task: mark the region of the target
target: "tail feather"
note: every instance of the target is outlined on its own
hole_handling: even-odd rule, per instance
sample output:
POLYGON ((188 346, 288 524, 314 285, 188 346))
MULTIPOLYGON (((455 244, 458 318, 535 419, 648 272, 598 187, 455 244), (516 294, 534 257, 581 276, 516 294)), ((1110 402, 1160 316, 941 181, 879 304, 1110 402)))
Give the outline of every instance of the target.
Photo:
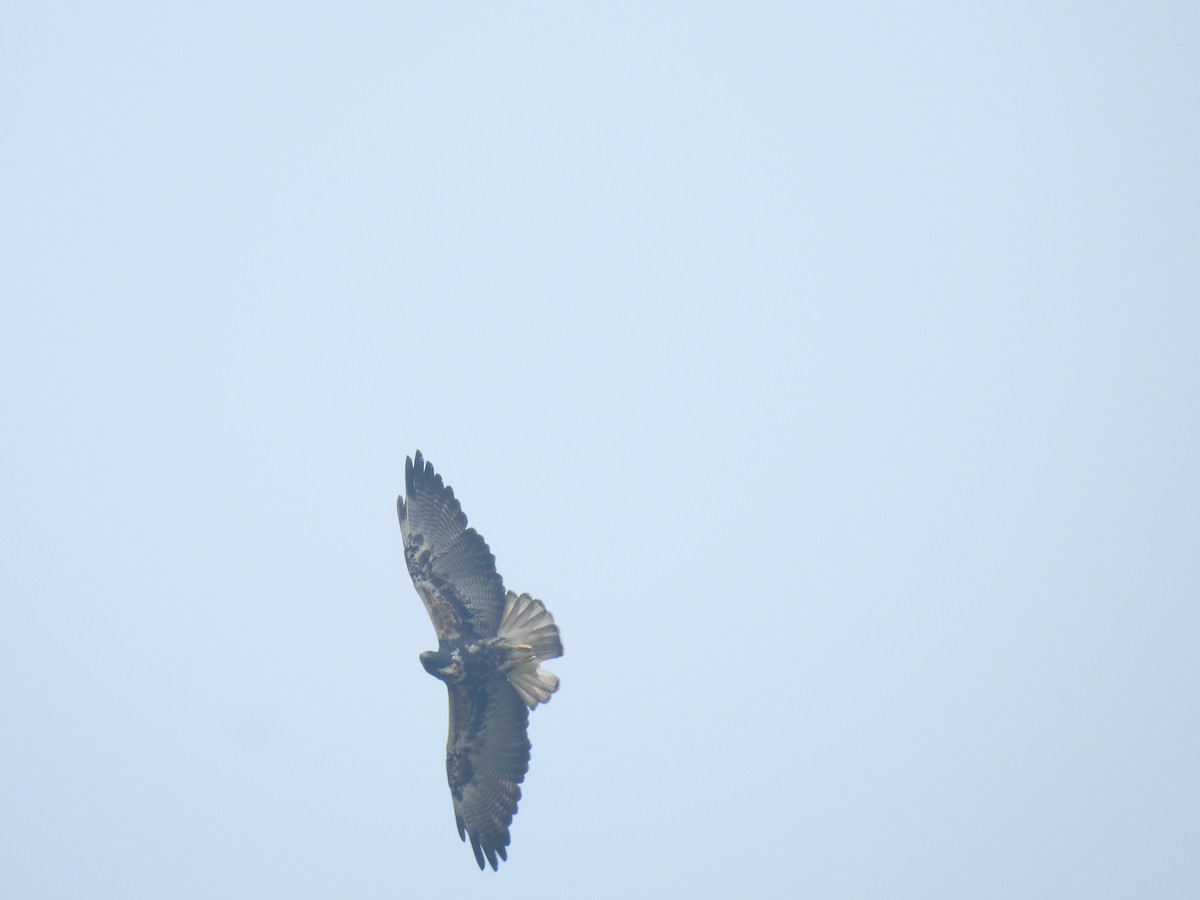
POLYGON ((509 682, 529 708, 533 709, 540 703, 547 703, 558 688, 560 681, 557 676, 537 664, 535 659, 520 664, 507 675, 509 682))
POLYGON ((507 593, 505 608, 497 636, 529 650, 529 658, 519 662, 507 672, 508 681, 531 710, 541 703, 547 702, 559 686, 559 678, 539 665, 539 661, 558 657, 563 654, 561 639, 552 616, 542 603, 527 593, 518 595, 511 591, 507 593))
POLYGON ((529 645, 534 656, 539 660, 556 658, 564 654, 559 632, 552 616, 542 603, 527 593, 518 595, 508 590, 505 608, 498 632, 498 636, 514 643, 529 645))

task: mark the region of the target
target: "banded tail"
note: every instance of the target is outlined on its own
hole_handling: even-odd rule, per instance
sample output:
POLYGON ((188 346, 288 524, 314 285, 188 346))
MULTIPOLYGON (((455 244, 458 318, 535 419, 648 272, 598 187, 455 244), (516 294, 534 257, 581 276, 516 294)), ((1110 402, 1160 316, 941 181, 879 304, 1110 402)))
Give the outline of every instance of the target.
POLYGON ((509 682, 531 710, 539 704, 547 702, 559 686, 559 677, 540 666, 538 662, 562 656, 563 649, 558 629, 551 615, 541 601, 526 593, 518 595, 508 590, 504 610, 497 636, 514 644, 529 648, 530 657, 506 672, 509 682))

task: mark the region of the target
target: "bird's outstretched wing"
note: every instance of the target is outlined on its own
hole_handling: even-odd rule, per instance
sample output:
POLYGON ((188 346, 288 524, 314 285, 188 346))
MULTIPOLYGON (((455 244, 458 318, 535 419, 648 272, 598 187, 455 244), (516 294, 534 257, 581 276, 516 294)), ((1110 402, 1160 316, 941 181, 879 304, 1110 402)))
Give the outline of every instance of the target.
POLYGON ((482 681, 448 684, 450 715, 449 736, 447 746, 447 774, 459 833, 462 840, 469 840, 481 870, 487 862, 496 871, 499 860, 505 860, 510 839, 509 827, 516 812, 521 794, 519 786, 528 770, 531 746, 527 736, 528 708, 502 675, 482 681))
POLYGON ((406 461, 406 497, 398 497, 397 507, 405 550, 406 563, 415 586, 427 609, 441 644, 496 636, 505 604, 505 590, 493 556, 484 539, 472 528, 467 528, 467 518, 452 490, 418 452, 406 461))

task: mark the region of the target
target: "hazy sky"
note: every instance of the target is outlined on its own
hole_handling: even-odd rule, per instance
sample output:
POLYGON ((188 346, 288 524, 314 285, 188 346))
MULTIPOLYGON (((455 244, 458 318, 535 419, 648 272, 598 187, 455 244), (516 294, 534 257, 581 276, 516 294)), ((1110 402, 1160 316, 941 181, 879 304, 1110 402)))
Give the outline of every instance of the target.
POLYGON ((31 900, 473 897, 1176 898, 1200 896, 1200 7, 1190 3, 441 3, 216 3, 6 3, 0 15, 0 490, 0 895, 31 900), (544 598, 565 636, 561 691, 532 717, 533 758, 506 866, 482 874, 456 832, 444 771, 446 693, 416 659, 436 638, 405 571, 394 507, 407 455, 420 447, 445 477, 494 551, 508 586, 544 598))

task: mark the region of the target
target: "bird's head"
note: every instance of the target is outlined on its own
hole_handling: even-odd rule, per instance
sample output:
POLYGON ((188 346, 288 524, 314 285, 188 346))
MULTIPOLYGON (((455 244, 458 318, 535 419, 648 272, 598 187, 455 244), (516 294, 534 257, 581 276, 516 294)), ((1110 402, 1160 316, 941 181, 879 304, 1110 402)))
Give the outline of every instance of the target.
POLYGON ((465 669, 461 655, 457 649, 449 653, 430 651, 425 651, 420 654, 420 660, 422 665, 429 674, 447 683, 454 683, 462 680, 465 674, 465 669))

